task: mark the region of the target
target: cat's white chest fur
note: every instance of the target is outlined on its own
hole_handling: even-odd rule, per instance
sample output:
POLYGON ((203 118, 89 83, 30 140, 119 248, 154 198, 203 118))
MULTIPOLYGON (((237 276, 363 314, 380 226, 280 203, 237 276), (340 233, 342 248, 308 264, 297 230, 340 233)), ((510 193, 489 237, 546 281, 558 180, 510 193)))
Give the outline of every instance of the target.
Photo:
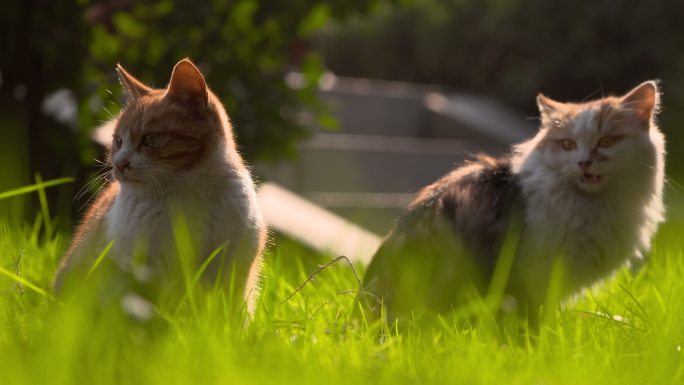
POLYGON ((153 253, 159 250, 161 245, 171 245, 172 239, 171 235, 172 231, 169 212, 166 201, 142 195, 130 190, 123 189, 119 193, 105 218, 106 240, 114 242, 112 257, 120 264, 125 266, 129 264, 134 253, 153 253))
MULTIPOLYGON (((251 180, 240 178, 228 178, 217 180, 202 180, 199 185, 193 184, 167 192, 163 197, 123 186, 105 217, 105 240, 114 242, 112 257, 123 268, 130 268, 131 258, 143 255, 151 267, 168 264, 164 259, 175 254, 177 248, 176 237, 180 231, 180 236, 190 236, 199 258, 205 258, 217 248, 224 244, 235 243, 242 238, 258 232, 261 223, 253 187, 251 180), (189 232, 184 234, 183 226, 189 232)), ((253 240, 255 251, 258 244, 253 240)))
POLYGON ((593 283, 620 267, 628 260, 638 257, 640 247, 637 235, 642 225, 639 216, 633 207, 621 207, 619 203, 578 195, 569 191, 557 195, 554 199, 547 196, 542 198, 533 193, 529 198, 527 211, 525 217, 526 227, 521 240, 521 247, 518 265, 521 279, 539 281, 549 277, 556 257, 563 256, 564 272, 571 279, 570 286, 582 287, 593 283))
POLYGON ((514 277, 530 297, 544 293, 555 262, 562 257, 565 280, 563 294, 571 294, 608 276, 629 261, 639 257, 650 248, 650 241, 658 225, 663 219, 664 208, 662 200, 663 166, 662 136, 657 132, 651 135, 659 150, 651 149, 641 150, 641 159, 655 166, 649 167, 634 167, 630 175, 617 177, 610 187, 598 194, 581 193, 570 184, 564 182, 533 157, 523 166, 517 169, 526 206, 524 217, 524 231, 521 239, 514 277))

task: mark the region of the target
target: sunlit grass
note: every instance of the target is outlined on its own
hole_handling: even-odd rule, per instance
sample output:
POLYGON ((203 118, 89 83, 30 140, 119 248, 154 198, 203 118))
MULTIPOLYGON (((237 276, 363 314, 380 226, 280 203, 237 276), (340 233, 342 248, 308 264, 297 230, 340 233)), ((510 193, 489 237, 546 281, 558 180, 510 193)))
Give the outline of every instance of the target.
MULTIPOLYGON (((503 329, 484 315, 475 323, 454 316, 437 319, 428 326, 409 324, 397 335, 388 325, 366 324, 354 317, 354 297, 348 292, 359 289, 357 279, 349 266, 339 262, 322 271, 289 300, 283 301, 319 266, 332 258, 316 255, 287 240, 278 239, 266 258, 261 302, 253 320, 248 326, 232 312, 227 296, 213 290, 196 290, 182 306, 162 305, 146 318, 135 312, 129 300, 96 290, 86 290, 69 299, 52 297, 50 287, 56 266, 66 246, 61 235, 45 233, 46 217, 33 223, 20 223, 0 217, 0 384, 161 384, 260 383, 333 384, 381 383, 489 384, 663 384, 684 382, 682 347, 684 340, 684 264, 681 218, 675 218, 661 230, 650 259, 641 269, 623 270, 615 278, 556 310, 554 319, 543 326, 537 338, 516 341, 514 328, 503 329)), ((90 274, 94 280, 107 262, 105 258, 90 274)), ((196 275, 188 277, 188 290, 195 288, 196 275)), ((193 243, 180 239, 179 245, 193 243)))

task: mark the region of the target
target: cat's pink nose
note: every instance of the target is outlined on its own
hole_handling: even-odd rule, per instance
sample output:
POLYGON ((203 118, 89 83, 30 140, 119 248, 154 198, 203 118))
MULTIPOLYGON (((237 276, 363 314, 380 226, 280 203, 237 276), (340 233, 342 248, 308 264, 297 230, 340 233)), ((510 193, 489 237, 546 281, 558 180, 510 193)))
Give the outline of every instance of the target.
POLYGON ((581 169, 586 172, 591 166, 592 165, 592 161, 582 161, 578 162, 578 164, 581 169))
POLYGON ((130 166, 130 161, 126 159, 119 161, 114 164, 118 171, 122 172, 130 166))

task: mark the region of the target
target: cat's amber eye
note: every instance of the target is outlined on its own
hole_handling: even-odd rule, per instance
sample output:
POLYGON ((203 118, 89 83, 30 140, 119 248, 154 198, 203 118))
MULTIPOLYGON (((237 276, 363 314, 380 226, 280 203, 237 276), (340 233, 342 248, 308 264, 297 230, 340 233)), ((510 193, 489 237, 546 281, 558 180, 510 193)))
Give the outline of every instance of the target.
POLYGON ((140 145, 143 147, 151 147, 153 143, 153 140, 154 138, 152 134, 145 134, 142 138, 140 145))
POLYGON ((121 148, 122 146, 122 138, 120 136, 116 135, 114 137, 114 141, 117 148, 121 148))
POLYGON ((604 136, 599 140, 598 145, 599 147, 608 148, 606 147, 611 147, 615 142, 616 141, 614 137, 608 136, 604 136))
POLYGON ((577 145, 575 141, 571 139, 566 139, 568 138, 561 140, 561 146, 564 150, 569 151, 571 151, 577 148, 577 145))

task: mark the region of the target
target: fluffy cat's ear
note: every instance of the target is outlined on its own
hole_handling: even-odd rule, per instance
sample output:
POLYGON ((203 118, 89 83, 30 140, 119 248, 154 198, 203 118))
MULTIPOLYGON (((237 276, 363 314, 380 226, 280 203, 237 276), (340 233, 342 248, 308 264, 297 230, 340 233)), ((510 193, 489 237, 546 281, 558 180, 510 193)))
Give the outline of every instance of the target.
POLYGON ((197 106, 206 107, 208 103, 208 95, 207 86, 204 78, 197 67, 189 59, 183 59, 176 64, 173 70, 167 92, 167 96, 185 103, 193 104, 197 106))
POLYGON ((653 81, 647 81, 634 88, 631 91, 621 98, 620 104, 623 110, 631 112, 640 120, 646 123, 646 127, 647 129, 654 114, 658 111, 660 99, 657 82, 653 81))
POLYGON ((559 111, 562 107, 562 103, 553 100, 547 97, 540 93, 539 93, 537 97, 537 104, 542 118, 555 112, 559 111))
POLYGON ((148 87, 128 73, 120 64, 117 64, 116 69, 118 73, 120 82, 123 88, 126 95, 128 101, 134 100, 139 98, 150 93, 152 89, 148 87))

